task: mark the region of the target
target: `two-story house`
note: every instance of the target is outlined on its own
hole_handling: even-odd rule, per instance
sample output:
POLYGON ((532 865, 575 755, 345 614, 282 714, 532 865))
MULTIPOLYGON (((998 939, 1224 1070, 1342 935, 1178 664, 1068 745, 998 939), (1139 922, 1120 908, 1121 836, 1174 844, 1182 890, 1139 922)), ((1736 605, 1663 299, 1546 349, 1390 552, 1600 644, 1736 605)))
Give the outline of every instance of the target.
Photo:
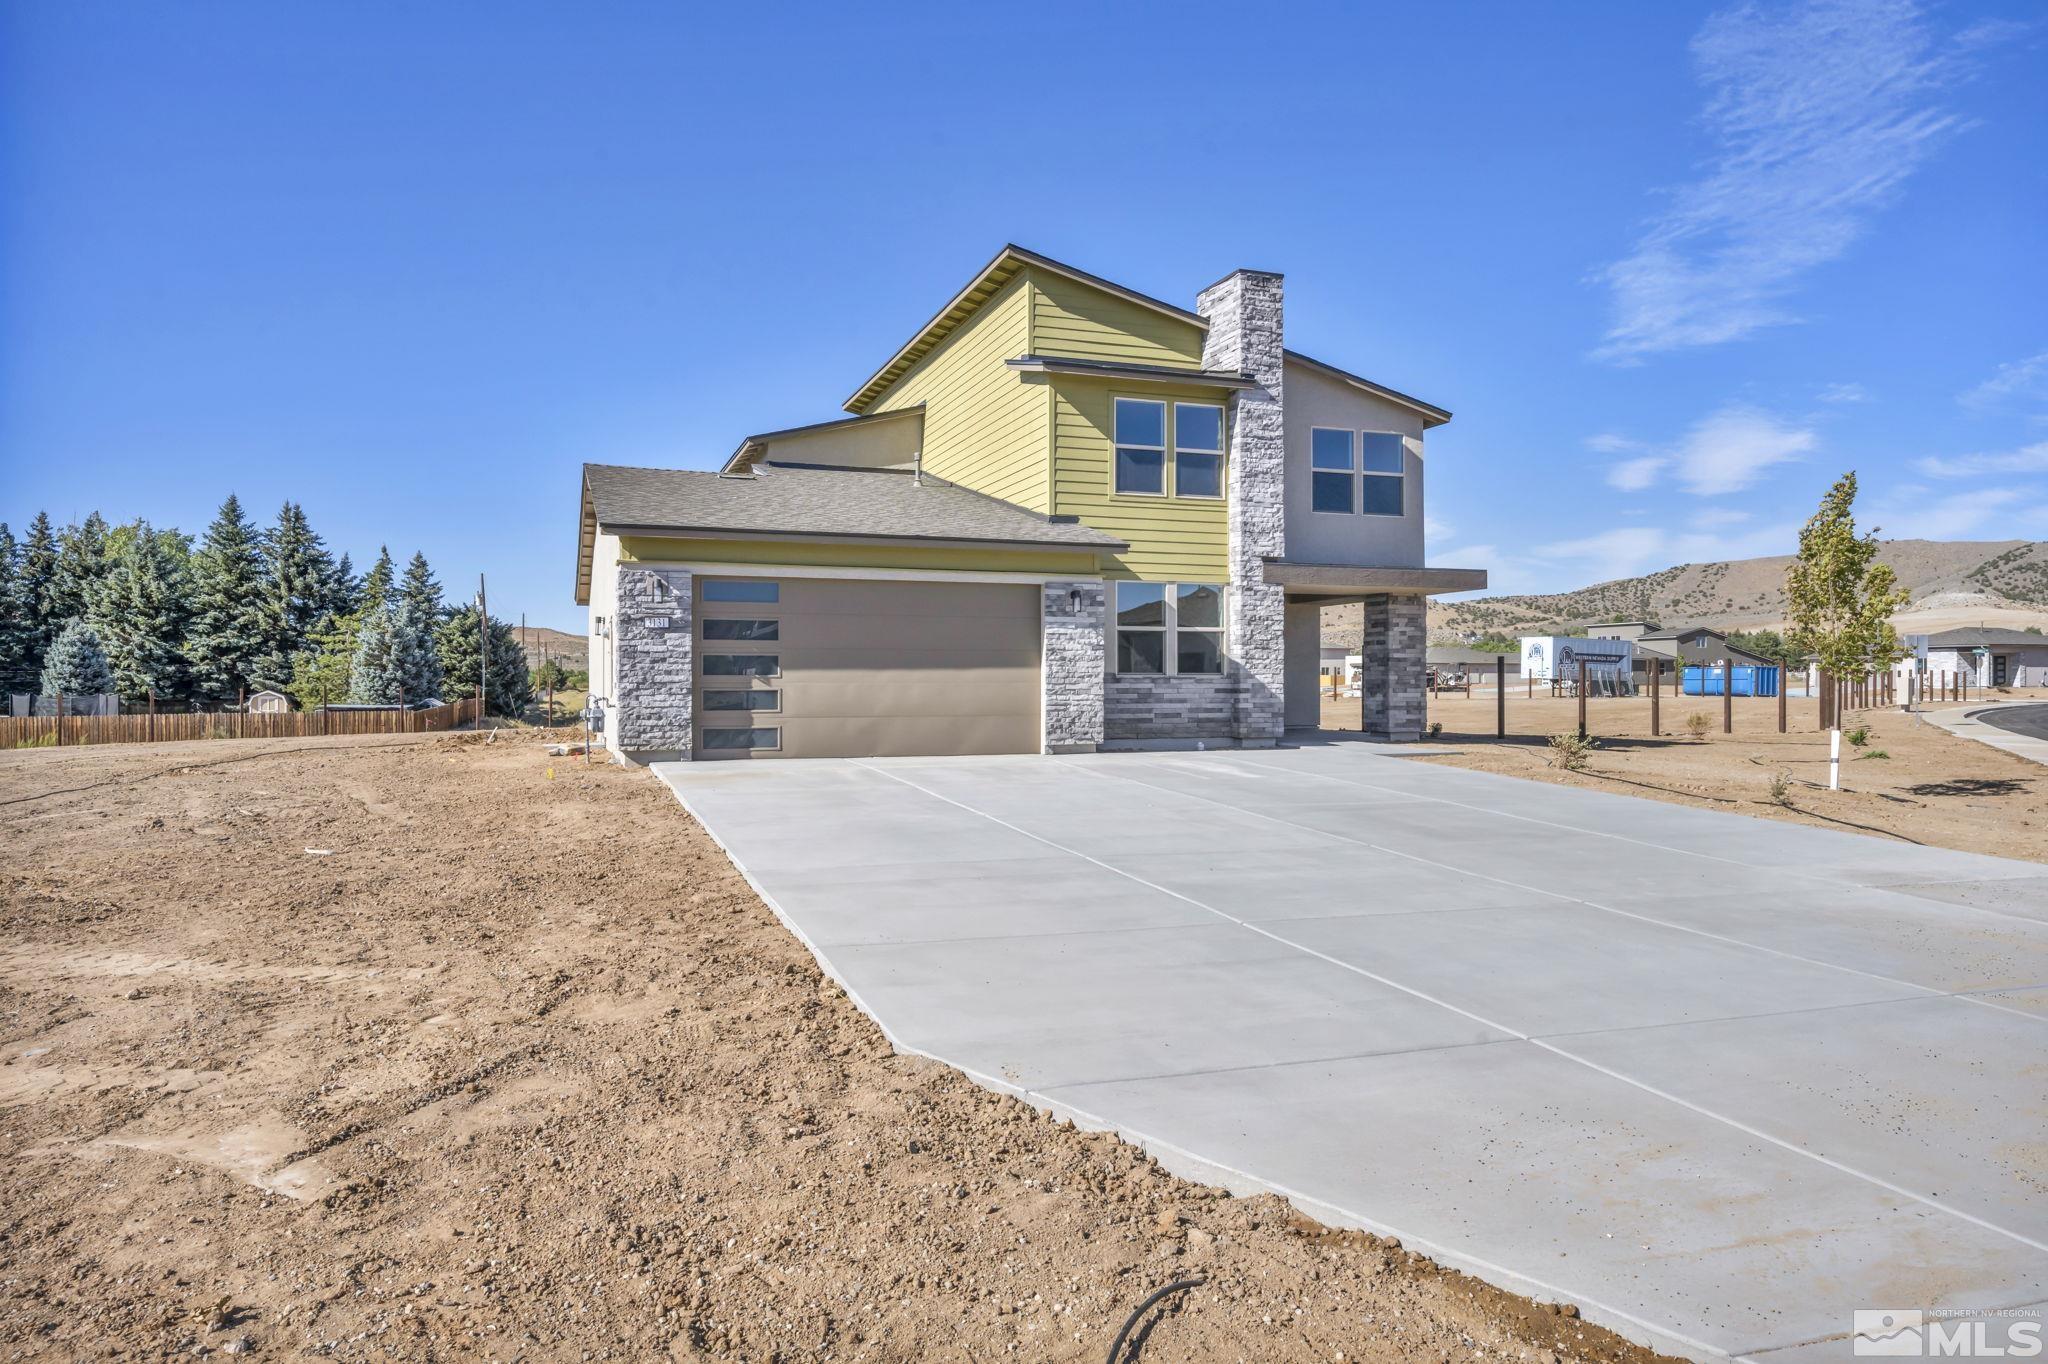
POLYGON ((1450 413, 1284 347, 1282 276, 1242 269, 1207 287, 1191 312, 1009 245, 846 399, 846 419, 745 437, 719 472, 585 466, 576 598, 591 610, 591 686, 609 748, 631 759, 1067 752, 1122 745, 1269 745, 1320 722, 1320 607, 1364 603, 1362 720, 1367 733, 1400 741, 1421 735, 1428 594, 1484 587, 1484 571, 1424 566, 1424 435, 1450 413))

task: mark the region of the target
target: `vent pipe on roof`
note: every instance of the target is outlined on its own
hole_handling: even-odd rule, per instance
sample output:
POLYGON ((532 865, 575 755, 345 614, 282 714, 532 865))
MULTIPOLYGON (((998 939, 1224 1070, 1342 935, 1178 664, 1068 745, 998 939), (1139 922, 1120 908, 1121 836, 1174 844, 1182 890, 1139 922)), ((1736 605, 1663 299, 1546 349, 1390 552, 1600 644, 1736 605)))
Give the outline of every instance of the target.
POLYGON ((922 455, 921 446, 913 452, 913 480, 914 486, 922 487, 922 455))

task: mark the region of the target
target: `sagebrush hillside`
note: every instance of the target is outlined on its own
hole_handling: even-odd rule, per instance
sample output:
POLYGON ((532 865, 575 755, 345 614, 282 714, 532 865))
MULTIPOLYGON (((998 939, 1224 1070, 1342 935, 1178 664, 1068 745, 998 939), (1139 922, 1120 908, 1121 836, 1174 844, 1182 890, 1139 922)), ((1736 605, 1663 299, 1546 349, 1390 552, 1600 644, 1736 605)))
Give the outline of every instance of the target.
MULTIPOLYGON (((1785 616, 1784 579, 1791 556, 1686 564, 1562 593, 1495 596, 1430 604, 1431 641, 1448 643, 1493 633, 1510 636, 1559 632, 1613 620, 1652 620, 1668 627, 1703 625, 1725 630, 1781 627, 1785 616)), ((2048 542, 2017 540, 1974 542, 1886 541, 1879 554, 1913 595, 1911 605, 1897 617, 1901 629, 1928 632, 1975 623, 2020 629, 2029 624, 2048 625, 2048 542)), ((1353 643, 1359 627, 1358 607, 1331 607, 1324 614, 1324 636, 1332 643, 1353 643)))

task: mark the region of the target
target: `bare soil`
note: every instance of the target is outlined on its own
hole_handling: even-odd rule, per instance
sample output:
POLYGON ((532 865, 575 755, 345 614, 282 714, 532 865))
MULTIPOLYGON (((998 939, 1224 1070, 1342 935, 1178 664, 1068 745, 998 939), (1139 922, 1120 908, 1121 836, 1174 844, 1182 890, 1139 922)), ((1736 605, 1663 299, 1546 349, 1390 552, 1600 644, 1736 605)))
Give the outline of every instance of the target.
MULTIPOLYGON (((1568 771, 1553 765, 1548 736, 1576 731, 1578 702, 1508 684, 1508 736, 1495 738, 1496 702, 1491 691, 1430 697, 1428 718, 1442 723, 1444 752, 1421 760, 2004 857, 2048 861, 2048 767, 1953 734, 1893 707, 1844 712, 1843 730, 1867 729, 1864 745, 1843 744, 1840 791, 1826 790, 1829 747, 1815 701, 1788 696, 1787 733, 1777 733, 1776 699, 1733 698, 1734 733, 1722 733, 1723 703, 1719 697, 1661 697, 1660 735, 1651 732, 1647 698, 1588 698, 1588 731, 1598 742, 1584 770, 1568 771), (1695 714, 1706 717, 1703 736, 1693 739, 1686 721, 1695 714), (1788 782, 1783 803, 1773 798, 1771 789, 1776 773, 1788 782)), ((1324 700, 1325 728, 1359 729, 1357 699, 1324 700)), ((2048 692, 1993 693, 1996 700, 2023 699, 2048 692)))
POLYGON ((1100 1360, 1129 1311, 1152 1290, 1190 1276, 1206 1280, 1150 1317, 1144 1360, 1652 1359, 1571 1314, 1513 1297, 1368 1235, 1325 1231, 1271 1198, 1238 1199, 1172 1177, 1114 1136, 1076 1131, 933 1063, 898 1056, 781 928, 708 838, 647 773, 547 757, 532 735, 125 746, 0 754, 0 1359, 153 1359, 214 1353, 371 1359, 1100 1360))

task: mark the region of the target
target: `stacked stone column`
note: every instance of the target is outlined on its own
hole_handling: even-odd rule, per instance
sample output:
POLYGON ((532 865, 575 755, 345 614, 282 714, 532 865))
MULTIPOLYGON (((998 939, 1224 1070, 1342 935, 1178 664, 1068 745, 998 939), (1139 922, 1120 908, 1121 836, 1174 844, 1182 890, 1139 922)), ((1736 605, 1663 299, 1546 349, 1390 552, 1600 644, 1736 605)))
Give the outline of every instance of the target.
POLYGON ((1360 679, 1362 729, 1370 737, 1396 742, 1412 742, 1421 738, 1426 719, 1426 598, 1418 595, 1375 594, 1364 597, 1360 679))
POLYGON ((1046 581, 1042 591, 1043 660, 1042 665, 1043 748, 1048 753, 1094 751, 1104 740, 1106 651, 1106 585, 1101 579, 1046 581))
POLYGON ((693 575, 683 569, 656 569, 623 563, 619 568, 614 622, 616 675, 613 681, 612 732, 606 736, 608 747, 635 761, 691 758, 693 743, 693 575))
POLYGON ((1233 692, 1232 734, 1241 744, 1277 743, 1284 729, 1284 589, 1264 581, 1265 559, 1285 557, 1285 493, 1283 401, 1283 280, 1279 274, 1240 270, 1201 292, 1197 309, 1210 323, 1203 354, 1204 369, 1246 372, 1257 380, 1257 387, 1236 391, 1229 403, 1227 673, 1233 692))

